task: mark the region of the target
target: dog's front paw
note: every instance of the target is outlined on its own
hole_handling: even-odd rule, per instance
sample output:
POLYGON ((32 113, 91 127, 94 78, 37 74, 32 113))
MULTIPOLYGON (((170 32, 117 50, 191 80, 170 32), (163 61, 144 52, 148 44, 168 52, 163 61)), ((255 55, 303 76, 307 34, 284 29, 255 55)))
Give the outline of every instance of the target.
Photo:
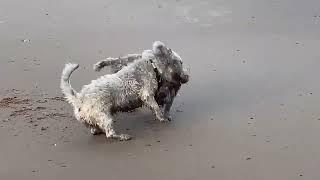
POLYGON ((160 120, 160 122, 166 123, 172 120, 170 118, 170 120, 167 118, 158 119, 160 120))
POLYGON ((120 134, 119 136, 119 140, 122 141, 126 141, 132 139, 132 136, 131 136, 127 134, 120 134))
POLYGON ((165 113, 164 115, 165 119, 169 120, 167 121, 172 121, 172 116, 171 118, 170 113, 165 113))
POLYGON ((169 121, 172 121, 172 117, 170 116, 169 116, 165 118, 169 121))
POLYGON ((104 132, 100 129, 95 127, 93 127, 90 129, 90 133, 93 135, 98 135, 103 133, 104 132))

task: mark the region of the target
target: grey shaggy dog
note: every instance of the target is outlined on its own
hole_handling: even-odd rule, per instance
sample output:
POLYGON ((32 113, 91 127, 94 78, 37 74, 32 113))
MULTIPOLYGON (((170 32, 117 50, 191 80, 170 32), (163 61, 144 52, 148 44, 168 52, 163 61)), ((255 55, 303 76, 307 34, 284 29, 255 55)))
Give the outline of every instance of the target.
MULTIPOLYGON (((171 120, 170 111, 172 105, 175 97, 177 94, 182 84, 189 80, 185 78, 181 78, 178 76, 174 76, 174 82, 170 82, 162 79, 158 83, 158 89, 156 93, 155 98, 157 103, 160 107, 164 107, 164 115, 169 121, 171 120)), ((93 68, 95 71, 99 71, 106 66, 110 66, 111 67, 111 71, 112 73, 116 73, 124 67, 136 60, 143 58, 154 58, 151 56, 149 55, 154 54, 152 50, 146 50, 141 54, 129 54, 125 56, 119 57, 117 58, 109 57, 94 64, 93 68)), ((182 62, 182 60, 180 56, 176 52, 172 51, 172 59, 175 59, 182 62)))
POLYGON ((69 81, 71 74, 80 66, 77 64, 66 64, 62 74, 60 86, 68 102, 73 106, 76 119, 91 127, 91 133, 96 134, 101 132, 105 133, 107 138, 115 138, 121 140, 127 140, 131 139, 131 136, 127 134, 120 134, 116 133, 113 126, 114 120, 114 114, 120 111, 124 111, 126 112, 144 106, 142 105, 149 107, 159 121, 164 122, 168 121, 161 110, 155 99, 155 95, 158 89, 158 81, 159 77, 169 82, 176 82, 177 76, 187 82, 190 76, 184 70, 182 62, 174 57, 174 53, 161 42, 156 40, 153 44, 152 53, 146 55, 126 66, 116 73, 114 74, 108 74, 101 77, 84 86, 80 92, 76 92, 71 86, 69 81))

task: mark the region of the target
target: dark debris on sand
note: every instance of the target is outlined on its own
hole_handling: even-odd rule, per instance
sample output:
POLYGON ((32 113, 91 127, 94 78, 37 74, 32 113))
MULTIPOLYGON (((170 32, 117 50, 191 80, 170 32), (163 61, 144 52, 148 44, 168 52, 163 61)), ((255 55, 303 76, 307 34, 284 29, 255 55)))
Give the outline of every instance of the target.
MULTIPOLYGON (((34 134, 41 135, 45 135, 44 132, 49 130, 49 126, 52 130, 64 128, 70 125, 69 123, 73 123, 73 121, 65 121, 70 118, 72 114, 68 113, 65 109, 67 105, 64 101, 64 98, 59 96, 54 96, 50 97, 49 95, 38 89, 36 90, 28 91, 13 89, 6 90, 0 91, 0 112, 1 123, 3 123, 1 126, 6 128, 9 131, 13 131, 14 135, 19 128, 20 132, 24 131, 28 131, 34 134)), ((60 141, 64 142, 68 136, 66 133, 73 133, 66 131, 65 133, 54 138, 47 138, 46 141, 60 141)))
POLYGON ((13 97, 7 97, 0 100, 0 108, 9 108, 15 106, 13 105, 27 104, 31 101, 28 99, 21 99, 15 96, 13 97))
POLYGON ((57 96, 55 97, 44 98, 47 100, 51 100, 60 101, 65 101, 65 99, 66 98, 57 96))
POLYGON ((44 131, 48 129, 48 127, 47 127, 41 127, 41 129, 39 130, 44 131))

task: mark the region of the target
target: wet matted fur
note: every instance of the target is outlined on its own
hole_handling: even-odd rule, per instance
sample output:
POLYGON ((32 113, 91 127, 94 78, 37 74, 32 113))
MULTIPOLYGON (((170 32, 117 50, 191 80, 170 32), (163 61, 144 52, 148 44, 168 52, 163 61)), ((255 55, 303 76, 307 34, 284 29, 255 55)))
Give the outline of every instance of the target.
POLYGON ((142 105, 149 107, 155 115, 158 120, 164 122, 168 121, 161 110, 155 99, 155 95, 158 89, 157 75, 169 82, 175 82, 177 76, 188 81, 189 76, 184 70, 183 72, 182 62, 172 58, 173 52, 160 41, 153 42, 153 48, 152 53, 141 58, 122 68, 121 70, 114 74, 108 74, 101 77, 84 86, 80 92, 76 92, 70 85, 69 81, 71 74, 80 66, 77 64, 66 64, 61 76, 61 89, 69 103, 73 106, 76 119, 90 126, 92 133, 104 132, 108 138, 116 138, 122 140, 129 140, 132 136, 125 134, 120 134, 116 133, 113 126, 114 118, 114 114, 120 111, 127 111, 144 106, 142 105), (146 58, 149 56, 154 58, 146 58))
MULTIPOLYGON (((170 82, 162 79, 158 80, 158 89, 155 96, 156 102, 157 102, 159 106, 164 108, 164 116, 169 120, 171 120, 170 111, 171 107, 176 96, 182 84, 189 80, 185 78, 181 78, 178 76, 173 77, 176 78, 174 82, 170 82)), ((104 68, 104 67, 109 66, 111 67, 111 71, 112 73, 116 73, 124 67, 136 60, 137 60, 143 57, 144 58, 154 59, 155 55, 151 56, 154 52, 151 50, 146 50, 141 54, 129 54, 125 56, 119 57, 117 58, 109 57, 94 64, 92 68, 96 71, 99 71, 104 68)), ((172 56, 171 58, 177 61, 183 62, 179 54, 173 51, 172 50, 172 56)))

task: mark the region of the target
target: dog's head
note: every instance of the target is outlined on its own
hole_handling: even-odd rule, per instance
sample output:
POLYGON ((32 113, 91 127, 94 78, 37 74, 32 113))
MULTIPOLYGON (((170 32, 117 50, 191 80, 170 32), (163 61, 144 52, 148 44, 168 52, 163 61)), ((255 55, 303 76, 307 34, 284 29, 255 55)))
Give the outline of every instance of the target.
MULTIPOLYGON (((177 84, 183 84, 188 82, 189 80, 189 74, 186 67, 184 65, 182 59, 179 55, 179 54, 169 48, 166 47, 165 44, 159 41, 157 41, 153 43, 152 54, 155 58, 155 64, 163 78, 168 81, 177 84)), ((145 54, 145 58, 149 54, 150 56, 150 52, 145 54)))

